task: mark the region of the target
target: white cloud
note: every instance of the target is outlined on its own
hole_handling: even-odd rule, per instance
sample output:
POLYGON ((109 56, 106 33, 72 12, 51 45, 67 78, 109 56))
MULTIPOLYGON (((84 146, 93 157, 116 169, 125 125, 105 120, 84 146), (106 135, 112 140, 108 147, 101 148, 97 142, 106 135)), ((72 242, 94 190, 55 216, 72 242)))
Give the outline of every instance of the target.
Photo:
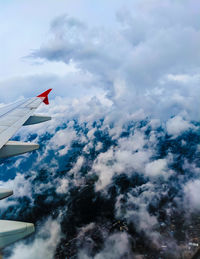
POLYGON ((18 258, 25 259, 29 258, 32 259, 36 259, 34 258, 42 259, 46 258, 47 259, 51 259, 55 251, 56 246, 60 239, 60 227, 59 223, 51 219, 48 219, 45 224, 44 226, 40 227, 39 231, 33 243, 28 244, 24 244, 23 241, 19 242, 15 245, 14 244, 13 254, 8 258, 13 259, 20 259, 18 258))
POLYGON ((179 135, 183 132, 188 130, 194 128, 194 125, 193 125, 187 121, 182 118, 182 117, 178 115, 170 119, 166 122, 166 126, 167 132, 169 135, 173 135, 175 137, 179 135))
POLYGON ((110 27, 105 28, 88 26, 85 22, 73 17, 65 16, 60 16, 52 23, 57 25, 52 27, 52 35, 51 40, 47 41, 37 50, 33 52, 33 56, 52 61, 61 61, 67 64, 72 60, 80 70, 93 75, 95 86, 102 87, 107 93, 108 98, 113 101, 116 107, 121 110, 123 114, 131 112, 135 112, 142 107, 145 111, 146 115, 165 118, 185 109, 191 115, 195 116, 197 113, 194 103, 197 103, 199 75, 198 69, 200 60, 198 43, 199 35, 197 20, 198 15, 194 10, 193 5, 186 2, 182 3, 175 1, 167 0, 164 5, 158 1, 148 2, 145 0, 141 1, 135 1, 134 4, 126 3, 125 7, 120 9, 117 15, 118 25, 116 24, 115 29, 110 27), (187 39, 194 38, 192 42, 187 39), (163 14, 163 7, 165 11, 163 14))
MULTIPOLYGON (((132 2, 127 0, 125 5, 122 1, 112 1, 112 9, 106 9, 110 23, 106 23, 106 27, 99 26, 106 21, 98 20, 100 9, 94 9, 95 16, 82 15, 90 8, 89 2, 84 3, 85 10, 80 14, 72 2, 56 6, 53 0, 49 5, 49 11, 46 15, 45 27, 53 16, 55 8, 57 17, 51 23, 50 32, 41 45, 38 41, 38 50, 32 51, 32 55, 37 58, 42 65, 33 65, 38 68, 27 73, 19 73, 0 82, 0 88, 7 90, 5 95, 2 90, 1 101, 10 101, 18 98, 19 92, 27 97, 40 91, 41 85, 47 88, 54 87, 54 96, 58 95, 71 98, 83 98, 90 95, 107 95, 107 99, 118 109, 118 117, 123 118, 142 110, 144 116, 158 117, 165 119, 184 110, 193 118, 199 117, 200 113, 197 108, 199 92, 199 70, 200 56, 196 53, 200 53, 199 48, 198 12, 193 1, 192 3, 168 0, 164 4, 159 1, 137 1, 132 2), (61 6, 65 8, 73 16, 64 15, 61 6), (119 10, 114 20, 114 13, 118 8, 119 10), (45 73, 42 66, 47 66, 45 73), (60 9, 63 15, 58 15, 60 9), (193 37, 193 41, 187 40, 193 37)), ((44 9, 44 4, 37 2, 31 6, 39 5, 44 9)), ((101 5, 111 7, 107 2, 102 1, 101 5)), ((31 62, 38 62, 32 58, 31 62)), ((30 55, 27 50, 26 56, 30 55)), ((41 21, 44 18, 40 16, 41 21)))
POLYGON ((161 177, 165 178, 169 177, 170 173, 168 172, 167 171, 167 163, 166 159, 157 159, 159 160, 155 160, 147 164, 145 168, 145 172, 147 176, 152 177, 161 177))
POLYGON ((195 210, 199 211, 200 209, 200 202, 199 198, 200 192, 200 180, 199 179, 192 181, 188 182, 184 188, 185 196, 185 206, 190 208, 192 211, 195 210))

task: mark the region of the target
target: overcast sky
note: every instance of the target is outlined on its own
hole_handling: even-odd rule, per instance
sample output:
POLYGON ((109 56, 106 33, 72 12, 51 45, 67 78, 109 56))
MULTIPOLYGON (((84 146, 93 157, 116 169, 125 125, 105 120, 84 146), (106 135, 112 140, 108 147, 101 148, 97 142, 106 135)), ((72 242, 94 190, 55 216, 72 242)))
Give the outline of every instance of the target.
POLYGON ((128 113, 141 109, 148 115, 167 117, 179 114, 195 118, 200 116, 197 108, 200 104, 199 100, 200 92, 199 88, 200 76, 199 72, 200 66, 200 40, 199 21, 200 3, 196 0, 168 0, 164 1, 156 0, 140 0, 129 1, 115 0, 105 1, 79 0, 75 1, 35 0, 12 0, 0 2, 1 15, 0 20, 0 45, 1 49, 0 70, 0 88, 1 92, 0 101, 5 103, 12 101, 21 96, 28 97, 48 88, 54 88, 52 97, 58 96, 73 98, 78 98, 88 95, 94 96, 104 94, 108 100, 112 102, 115 107, 128 113))

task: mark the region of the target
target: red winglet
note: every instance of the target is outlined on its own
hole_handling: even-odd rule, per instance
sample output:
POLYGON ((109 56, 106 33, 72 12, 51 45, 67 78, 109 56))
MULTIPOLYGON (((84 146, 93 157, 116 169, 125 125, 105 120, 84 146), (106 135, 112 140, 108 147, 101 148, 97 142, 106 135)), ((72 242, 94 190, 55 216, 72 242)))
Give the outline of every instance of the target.
POLYGON ((49 104, 48 95, 51 91, 53 89, 48 89, 48 90, 37 96, 37 97, 42 98, 43 102, 47 105, 49 104))

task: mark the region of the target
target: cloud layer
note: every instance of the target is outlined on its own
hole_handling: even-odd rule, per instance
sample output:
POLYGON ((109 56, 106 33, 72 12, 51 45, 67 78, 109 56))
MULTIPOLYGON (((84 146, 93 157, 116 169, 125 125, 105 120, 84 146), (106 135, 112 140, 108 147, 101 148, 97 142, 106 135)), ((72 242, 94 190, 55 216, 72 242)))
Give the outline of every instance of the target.
POLYGON ((111 29, 103 27, 98 27, 94 28, 75 18, 65 15, 59 17, 54 20, 51 25, 51 36, 49 40, 42 45, 39 49, 32 52, 32 57, 50 61, 59 61, 67 64, 74 63, 76 67, 92 76, 94 81, 87 84, 93 87, 102 87, 117 108, 123 110, 123 112, 129 112, 140 108, 144 109, 147 115, 165 118, 170 115, 175 115, 179 112, 189 114, 191 116, 200 116, 196 108, 199 103, 199 68, 200 60, 199 41, 198 12, 196 8, 196 1, 189 2, 185 1, 174 1, 168 0, 163 3, 159 1, 136 1, 130 6, 122 8, 117 14, 117 23, 115 29, 111 29))
MULTIPOLYGON (((176 124, 180 123, 181 131, 169 133, 167 126, 172 120, 162 123, 157 120, 140 119, 114 120, 116 112, 100 98, 92 99, 62 104, 62 117, 56 117, 45 125, 24 128, 15 139, 32 140, 40 143, 41 149, 30 154, 5 161, 0 167, 0 174, 4 174, 6 167, 8 174, 2 185, 10 187, 14 186, 15 195, 2 204, 1 211, 2 218, 30 221, 36 223, 36 234, 25 242, 20 242, 5 251, 8 258, 18 258, 21 253, 25 259, 28 253, 30 258, 50 258, 60 258, 76 256, 74 258, 116 258, 116 253, 122 258, 132 258, 144 253, 149 255, 162 254, 167 258, 178 258, 181 252, 179 241, 181 234, 179 226, 180 222, 184 222, 185 236, 181 239, 187 244, 190 239, 187 234, 192 215, 199 212, 198 199, 199 164, 197 158, 199 154, 199 124, 185 120, 184 124, 191 126, 182 129, 183 120, 180 116, 174 117, 176 124), (173 224, 174 235, 168 235, 173 224), (162 246, 167 246, 169 250, 163 251, 162 246), (91 114, 91 104, 95 113, 91 114)), ((56 115, 61 108, 60 99, 50 106, 50 113, 56 115)))

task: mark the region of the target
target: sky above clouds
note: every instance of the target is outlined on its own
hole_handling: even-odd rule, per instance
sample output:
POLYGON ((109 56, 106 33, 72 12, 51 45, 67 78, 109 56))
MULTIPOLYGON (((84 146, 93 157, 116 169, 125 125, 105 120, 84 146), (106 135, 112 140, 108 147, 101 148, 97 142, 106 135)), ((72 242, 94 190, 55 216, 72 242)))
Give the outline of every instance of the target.
POLYGON ((197 0, 187 1, 171 0, 163 1, 155 0, 149 1, 145 0, 139 1, 93 1, 39 1, 8 1, 0 3, 3 13, 0 18, 1 31, 0 89, 7 89, 6 93, 2 92, 0 101, 4 102, 16 99, 20 94, 25 97, 34 95, 44 89, 54 87, 53 97, 58 96, 73 98, 88 95, 105 94, 115 107, 128 113, 142 109, 147 116, 161 117, 165 119, 178 113, 195 118, 200 116, 198 110, 200 89, 199 91, 200 37, 198 18, 199 14, 199 4, 197 0))

